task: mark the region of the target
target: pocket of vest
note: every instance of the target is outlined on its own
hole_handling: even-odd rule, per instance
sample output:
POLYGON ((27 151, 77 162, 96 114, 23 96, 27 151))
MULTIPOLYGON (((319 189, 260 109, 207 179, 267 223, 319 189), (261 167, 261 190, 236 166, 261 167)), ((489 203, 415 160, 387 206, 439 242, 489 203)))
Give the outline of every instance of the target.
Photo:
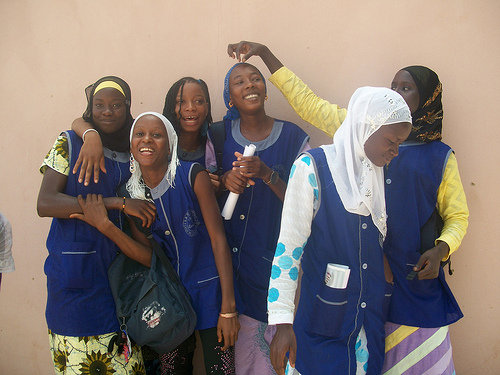
POLYGON ((347 288, 342 289, 331 288, 323 284, 315 298, 309 321, 309 331, 315 334, 329 337, 335 339, 343 337, 349 325, 345 320, 345 317, 348 305, 348 297, 347 288))
POLYGON ((94 249, 94 244, 86 242, 71 242, 61 251, 62 281, 63 287, 69 289, 83 289, 90 288, 94 281, 96 263, 96 252, 94 249))

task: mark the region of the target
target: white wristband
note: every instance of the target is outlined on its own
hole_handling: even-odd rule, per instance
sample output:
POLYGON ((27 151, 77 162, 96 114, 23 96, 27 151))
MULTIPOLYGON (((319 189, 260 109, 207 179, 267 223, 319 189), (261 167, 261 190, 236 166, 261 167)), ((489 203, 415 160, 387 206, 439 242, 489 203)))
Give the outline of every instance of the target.
POLYGON ((85 130, 82 136, 82 141, 85 142, 85 136, 87 132, 93 131, 97 133, 98 134, 99 134, 97 130, 93 128, 91 128, 86 130, 85 130))

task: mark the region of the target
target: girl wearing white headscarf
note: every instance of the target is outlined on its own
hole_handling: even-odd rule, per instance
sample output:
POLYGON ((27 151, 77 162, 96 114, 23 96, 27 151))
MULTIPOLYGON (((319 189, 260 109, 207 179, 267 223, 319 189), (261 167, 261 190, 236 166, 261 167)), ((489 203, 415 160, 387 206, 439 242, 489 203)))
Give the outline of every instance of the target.
MULTIPOLYGON (((208 374, 225 374, 234 373, 234 358, 233 347, 239 327, 234 298, 231 258, 223 227, 220 213, 210 179, 203 166, 197 163, 180 161, 177 156, 177 135, 171 123, 163 115, 153 112, 145 112, 137 117, 130 132, 132 176, 125 187, 133 198, 147 199, 155 203, 157 209, 158 217, 151 227, 153 238, 161 244, 190 295, 197 315, 197 329, 202 340, 206 370, 208 374)), ((194 352, 194 335, 173 352, 161 355, 162 374, 183 373, 192 369, 192 360, 194 352)))
MULTIPOLYGON (((231 260, 220 213, 208 174, 200 164, 180 161, 177 156, 177 135, 171 123, 161 114, 154 112, 145 112, 138 116, 131 127, 130 136, 131 153, 130 168, 132 175, 125 187, 119 190, 120 196, 144 199, 154 202, 157 212, 157 217, 149 232, 136 222, 131 229, 136 242, 112 225, 99 226, 107 236, 117 243, 120 248, 127 247, 142 254, 144 264, 150 265, 151 251, 146 235, 151 233, 154 240, 161 245, 191 297, 197 316, 196 328, 199 332, 203 346, 206 374, 234 374, 234 352, 232 346, 236 340, 239 325, 235 306, 231 260)), ((194 334, 171 353, 160 353, 162 374, 178 374, 191 373, 195 341, 194 334)), ((101 222, 106 213, 97 197, 92 196, 85 201, 80 200, 84 214, 78 217, 96 226, 101 222), (99 213, 93 209, 101 205, 99 213)))
POLYGON ((384 294, 387 287, 384 274, 382 243, 386 233, 386 218, 382 167, 398 154, 398 145, 405 140, 411 130, 411 117, 409 109, 401 96, 393 91, 383 88, 364 87, 357 90, 350 100, 347 117, 335 135, 333 144, 306 152, 294 163, 285 197, 280 235, 273 264, 268 297, 269 324, 278 324, 277 332, 271 345, 271 359, 278 374, 285 374, 284 357, 286 352, 290 352, 289 363, 297 369, 287 368, 287 373, 318 374, 351 374, 380 373, 384 357, 384 294), (300 266, 303 272, 299 307, 294 319, 294 300, 300 266))

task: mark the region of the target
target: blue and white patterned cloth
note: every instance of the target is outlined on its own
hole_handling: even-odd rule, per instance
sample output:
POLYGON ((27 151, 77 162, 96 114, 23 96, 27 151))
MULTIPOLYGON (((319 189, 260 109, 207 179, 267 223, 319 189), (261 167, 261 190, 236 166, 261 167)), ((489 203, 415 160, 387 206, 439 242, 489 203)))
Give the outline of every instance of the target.
MULTIPOLYGON (((269 325, 282 324, 292 324, 294 319, 295 305, 295 297, 298 283, 300 264, 304 249, 311 232, 311 225, 315 212, 319 206, 319 194, 316 174, 310 156, 302 155, 295 162, 291 169, 282 215, 281 230, 273 262, 268 295, 268 321, 269 325)), ((356 375, 362 375, 366 374, 368 358, 367 340, 365 331, 362 326, 355 345, 357 366, 356 375)), ((287 364, 286 375, 300 375, 298 371, 287 364)))

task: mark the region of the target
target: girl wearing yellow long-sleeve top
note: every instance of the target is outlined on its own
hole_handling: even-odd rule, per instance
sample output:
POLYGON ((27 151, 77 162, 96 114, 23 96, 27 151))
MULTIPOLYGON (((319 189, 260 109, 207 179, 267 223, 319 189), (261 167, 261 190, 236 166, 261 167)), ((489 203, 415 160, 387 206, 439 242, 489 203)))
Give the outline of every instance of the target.
MULTIPOLYGON (((395 285, 386 326, 386 358, 384 368, 384 374, 420 374, 429 370, 435 373, 450 374, 454 372, 448 329, 448 325, 461 318, 462 314, 445 281, 440 262, 447 259, 459 246, 468 226, 468 210, 455 156, 449 147, 440 141, 442 116, 441 97, 441 83, 433 71, 424 67, 408 67, 397 72, 390 87, 401 94, 409 106, 413 116, 413 130, 408 140, 400 149, 400 155, 394 159, 386 169, 386 195, 388 218, 388 233, 384 249, 394 274, 395 285), (445 223, 433 247, 420 254, 420 230, 432 214, 435 208, 445 223), (413 280, 407 275, 417 272, 413 280)), ((260 56, 271 72, 270 80, 283 94, 295 111, 305 120, 332 136, 345 118, 346 110, 316 96, 295 74, 285 67, 264 45, 250 42, 241 42, 227 46, 229 55, 243 61, 254 55, 260 56)))

